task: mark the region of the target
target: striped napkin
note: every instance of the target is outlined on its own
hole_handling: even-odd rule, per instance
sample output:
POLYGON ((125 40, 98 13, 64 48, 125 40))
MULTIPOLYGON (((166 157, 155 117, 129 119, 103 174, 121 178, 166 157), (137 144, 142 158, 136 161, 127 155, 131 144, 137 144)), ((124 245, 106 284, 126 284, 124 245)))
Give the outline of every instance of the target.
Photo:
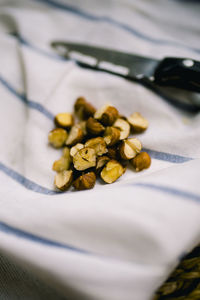
POLYGON ((150 300, 154 292, 165 279, 183 255, 200 241, 200 187, 199 183, 200 167, 200 115, 180 110, 146 88, 109 74, 80 68, 74 61, 64 60, 55 54, 49 45, 54 39, 91 44, 158 58, 166 56, 181 56, 200 60, 199 19, 200 4, 196 1, 150 0, 90 0, 86 1, 72 0, 0 0, 0 9, 0 172, 0 298, 5 300, 26 299, 33 300, 42 299, 131 300, 150 300), (49 147, 47 139, 48 133, 53 127, 53 117, 57 112, 72 112, 74 100, 79 96, 84 96, 98 107, 108 101, 118 108, 121 114, 128 115, 136 110, 141 113, 150 121, 149 129, 139 137, 144 147, 152 156, 152 166, 147 170, 137 173, 130 170, 114 184, 102 186, 99 182, 92 191, 57 193, 53 186, 52 162, 60 157, 59 151, 49 147))

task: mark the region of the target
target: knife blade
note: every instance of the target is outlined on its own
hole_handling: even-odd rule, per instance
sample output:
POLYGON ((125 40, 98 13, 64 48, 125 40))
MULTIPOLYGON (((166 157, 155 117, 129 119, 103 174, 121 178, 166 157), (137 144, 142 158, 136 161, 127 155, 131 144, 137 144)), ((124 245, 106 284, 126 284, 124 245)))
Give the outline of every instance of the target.
POLYGON ((118 51, 115 50, 102 48, 88 45, 73 43, 62 41, 55 41, 50 44, 58 54, 67 59, 68 58, 75 60, 80 65, 84 67, 107 72, 113 74, 138 82, 167 98, 169 98, 171 93, 174 93, 174 89, 185 90, 193 93, 186 93, 186 97, 183 97, 181 105, 189 109, 188 102, 193 111, 198 111, 200 108, 200 98, 190 94, 200 93, 200 62, 187 58, 167 57, 160 61, 156 59, 118 51))

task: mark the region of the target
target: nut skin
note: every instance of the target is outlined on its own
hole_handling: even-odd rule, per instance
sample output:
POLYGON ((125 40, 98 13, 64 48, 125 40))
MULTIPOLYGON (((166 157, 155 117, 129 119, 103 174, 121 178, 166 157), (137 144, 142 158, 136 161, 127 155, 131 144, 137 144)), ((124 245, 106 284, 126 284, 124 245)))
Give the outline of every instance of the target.
POLYGON ((125 115, 121 115, 120 113, 119 118, 124 120, 127 121, 127 117, 125 115))
POLYGON ((55 116, 54 121, 55 125, 60 128, 69 129, 74 125, 74 116, 73 118, 72 114, 68 113, 60 113, 55 116))
POLYGON ((87 100, 83 97, 79 97, 76 101, 74 105, 74 108, 75 112, 80 119, 87 119, 89 117, 93 116, 96 111, 95 107, 93 105, 86 101, 87 100))
POLYGON ((54 122, 57 127, 49 133, 48 139, 50 144, 56 148, 60 148, 67 144, 63 149, 63 154, 61 158, 54 162, 52 169, 57 172, 54 183, 57 188, 62 191, 66 191, 72 184, 76 190, 86 190, 94 187, 96 180, 96 176, 99 176, 104 182, 109 184, 115 182, 118 178, 124 174, 127 164, 131 163, 137 172, 149 167, 151 163, 151 157, 145 152, 140 152, 142 148, 141 142, 135 138, 128 138, 131 128, 134 133, 142 132, 148 128, 148 121, 138 112, 134 113, 128 118, 119 114, 118 110, 108 102, 98 110, 83 97, 79 97, 76 101, 74 105, 75 116, 66 112, 57 114, 54 119, 54 122), (79 118, 79 122, 74 125, 75 117, 79 118), (70 130, 69 134, 66 130, 70 130))
POLYGON ((106 147, 106 144, 103 137, 97 137, 95 138, 89 139, 85 144, 85 146, 90 148, 94 149, 97 156, 100 156, 104 154, 108 151, 106 147))
POLYGON ((96 135, 100 135, 104 132, 105 128, 102 124, 95 119, 91 117, 87 120, 86 125, 86 129, 89 134, 96 136, 96 135))
POLYGON ((79 110, 81 107, 85 105, 85 103, 87 103, 86 99, 83 97, 78 97, 74 104, 74 108, 75 112, 79 110))
POLYGON ((151 163, 151 158, 147 152, 140 152, 138 155, 131 160, 131 164, 132 164, 136 171, 136 172, 143 171, 141 170, 146 169, 150 167, 151 163))
POLYGON ((114 160, 110 160, 105 166, 101 172, 100 175, 102 179, 104 182, 109 184, 115 182, 118 178, 124 174, 125 170, 125 169, 119 162, 114 160))
POLYGON ((116 121, 119 116, 119 112, 118 111, 115 107, 111 106, 109 106, 102 115, 100 119, 101 123, 106 126, 110 126, 116 121))
POLYGON ((120 130, 114 127, 110 126, 106 127, 106 129, 104 133, 104 139, 106 143, 108 146, 112 146, 116 144, 119 140, 120 136, 120 130))
POLYGON ((102 115, 106 110, 110 105, 111 107, 110 103, 107 103, 105 104, 97 110, 96 111, 94 115, 94 118, 98 120, 100 120, 102 116, 102 115))
POLYGON ((107 126, 111 126, 119 116, 118 110, 114 107, 107 103, 95 112, 94 117, 96 119, 100 121, 103 125, 107 126))
POLYGON ((108 147, 107 150, 108 150, 106 154, 110 159, 112 159, 116 160, 120 159, 119 152, 118 153, 118 148, 114 147, 108 147))
POLYGON ((49 143, 55 148, 61 148, 65 143, 67 139, 68 135, 67 131, 64 129, 60 128, 57 128, 53 129, 53 130, 49 132, 48 139, 49 143))
POLYGON ((132 131, 136 133, 139 133, 145 131, 148 127, 148 121, 138 112, 133 113, 128 119, 127 117, 127 119, 129 123, 131 126, 132 131))
POLYGON ((94 149, 87 147, 84 148, 80 150, 74 155, 73 160, 74 168, 79 171, 82 171, 96 166, 96 154, 94 149))
POLYGON ((68 137, 66 141, 66 145, 71 146, 76 145, 74 144, 80 143, 83 139, 83 135, 84 137, 82 129, 78 126, 77 125, 73 125, 69 133, 68 137))
POLYGON ((65 191, 71 186, 73 179, 73 174, 72 170, 65 170, 61 172, 58 172, 55 176, 54 183, 57 189, 62 190, 60 191, 65 191))
POLYGON ((96 176, 94 172, 90 172, 83 174, 76 179, 73 183, 73 187, 77 190, 83 190, 92 189, 94 187, 96 180, 96 176))

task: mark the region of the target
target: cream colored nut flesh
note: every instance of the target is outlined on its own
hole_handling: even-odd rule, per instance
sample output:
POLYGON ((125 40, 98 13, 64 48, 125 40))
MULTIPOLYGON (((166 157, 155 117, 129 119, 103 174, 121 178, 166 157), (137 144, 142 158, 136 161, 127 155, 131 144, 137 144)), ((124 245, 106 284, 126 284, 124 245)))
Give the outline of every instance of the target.
POLYGON ((81 128, 79 126, 75 125, 71 128, 71 129, 69 133, 68 137, 66 141, 66 145, 72 146, 82 141, 83 137, 83 132, 81 128))
POLYGON ((107 135, 108 136, 104 136, 104 140, 108 146, 109 144, 110 146, 112 139, 112 137, 107 135))
POLYGON ((49 132, 48 136, 48 140, 51 145, 56 148, 61 148, 65 143, 67 139, 68 135, 67 131, 64 129, 60 128, 56 128, 49 132))
POLYGON ((94 117, 96 119, 100 119, 102 115, 106 110, 110 105, 111 107, 111 104, 109 103, 107 103, 104 105, 95 112, 94 117))
POLYGON ((96 169, 97 171, 101 169, 109 160, 110 162, 110 158, 106 156, 101 156, 97 158, 96 169))
POLYGON ((100 175, 104 182, 108 183, 112 183, 116 181, 120 176, 122 176, 125 171, 125 170, 122 165, 118 162, 114 160, 110 160, 103 169, 100 174, 100 175))
POLYGON ((125 139, 129 136, 130 132, 130 126, 128 122, 123 119, 119 118, 120 119, 117 119, 113 125, 115 127, 119 129, 120 131, 120 140, 124 140, 125 139))
POLYGON ((71 159, 70 158, 62 157, 60 159, 55 161, 53 164, 52 169, 57 172, 62 172, 60 171, 68 170, 70 166, 71 162, 71 159))
POLYGON ((147 129, 149 124, 148 123, 147 119, 146 119, 138 112, 133 113, 128 119, 127 119, 132 128, 135 132, 141 132, 147 129))
POLYGON ((76 126, 78 126, 82 131, 84 136, 87 135, 86 122, 87 121, 82 121, 76 124, 76 126))
POLYGON ((136 138, 131 138, 123 140, 119 148, 119 152, 122 159, 129 160, 135 157, 141 150, 142 149, 142 145, 140 141, 136 138))
POLYGON ((142 132, 148 128, 148 121, 138 112, 133 113, 127 118, 119 113, 117 109, 108 102, 98 110, 83 97, 79 97, 74 104, 74 111, 75 115, 66 112, 57 114, 54 119, 57 128, 51 131, 48 136, 49 143, 55 148, 59 148, 63 147, 63 152, 62 157, 53 163, 52 169, 57 172, 54 182, 55 186, 62 191, 66 191, 72 184, 76 190, 83 190, 93 188, 96 180, 96 176, 99 176, 104 182, 109 184, 114 182, 124 173, 126 169, 125 165, 129 162, 137 172, 149 167, 151 163, 151 157, 145 152, 141 152, 143 146, 138 138, 129 138, 130 133, 132 128, 132 133, 137 133, 142 132), (75 118, 80 120, 74 125, 75 118))
POLYGON ((63 155, 61 156, 68 158, 70 158, 70 148, 68 147, 64 147, 63 150, 63 155))
POLYGON ((60 172, 55 175, 55 178, 54 183, 57 188, 63 191, 67 190, 70 186, 72 182, 73 178, 73 174, 72 170, 65 170, 61 172, 60 172))
POLYGON ((74 157, 77 152, 83 148, 84 148, 84 145, 80 143, 78 143, 70 149, 70 156, 73 157, 74 157))
POLYGON ((140 141, 138 140, 140 139, 134 138, 128 138, 126 141, 129 145, 136 153, 136 154, 140 152, 142 149, 142 145, 140 141))
POLYGON ((85 144, 86 147, 89 147, 94 149, 97 156, 100 156, 106 153, 107 153, 106 143, 105 142, 103 137, 96 137, 98 138, 93 138, 88 140, 85 144))
POLYGON ((60 113, 56 115, 54 121, 56 126, 63 128, 68 128, 72 127, 72 126, 74 123, 74 119, 72 115, 73 114, 67 113, 60 113))
POLYGON ((119 151, 121 158, 125 160, 129 160, 136 156, 136 154, 137 154, 135 150, 133 150, 131 146, 126 142, 126 140, 125 140, 121 142, 123 143, 119 146, 119 151))
POLYGON ((85 170, 92 167, 96 166, 96 154, 94 149, 87 147, 84 148, 80 150, 74 155, 73 160, 74 167, 75 169, 80 171, 85 170))

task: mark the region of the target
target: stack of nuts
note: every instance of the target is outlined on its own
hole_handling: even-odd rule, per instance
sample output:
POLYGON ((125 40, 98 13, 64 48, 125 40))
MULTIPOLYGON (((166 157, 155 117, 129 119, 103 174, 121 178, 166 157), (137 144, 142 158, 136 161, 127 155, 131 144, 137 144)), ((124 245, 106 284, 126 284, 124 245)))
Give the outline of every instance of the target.
POLYGON ((56 115, 55 120, 56 128, 51 131, 48 136, 49 143, 55 148, 59 148, 63 147, 63 153, 60 159, 54 162, 52 169, 57 172, 55 176, 55 186, 60 190, 65 191, 72 185, 77 190, 81 190, 90 189, 94 187, 98 175, 106 183, 114 183, 119 177, 125 173, 127 162, 130 162, 136 171, 140 171, 149 167, 151 163, 151 159, 147 152, 141 152, 142 148, 141 142, 135 137, 129 137, 131 129, 133 133, 138 133, 146 130, 148 126, 148 122, 140 113, 136 112, 129 117, 120 116, 118 110, 114 107, 108 104, 97 110, 88 102, 82 96, 76 100, 74 107, 74 116, 69 113, 60 113, 56 115), (77 117, 79 121, 75 124, 74 118, 77 117))

